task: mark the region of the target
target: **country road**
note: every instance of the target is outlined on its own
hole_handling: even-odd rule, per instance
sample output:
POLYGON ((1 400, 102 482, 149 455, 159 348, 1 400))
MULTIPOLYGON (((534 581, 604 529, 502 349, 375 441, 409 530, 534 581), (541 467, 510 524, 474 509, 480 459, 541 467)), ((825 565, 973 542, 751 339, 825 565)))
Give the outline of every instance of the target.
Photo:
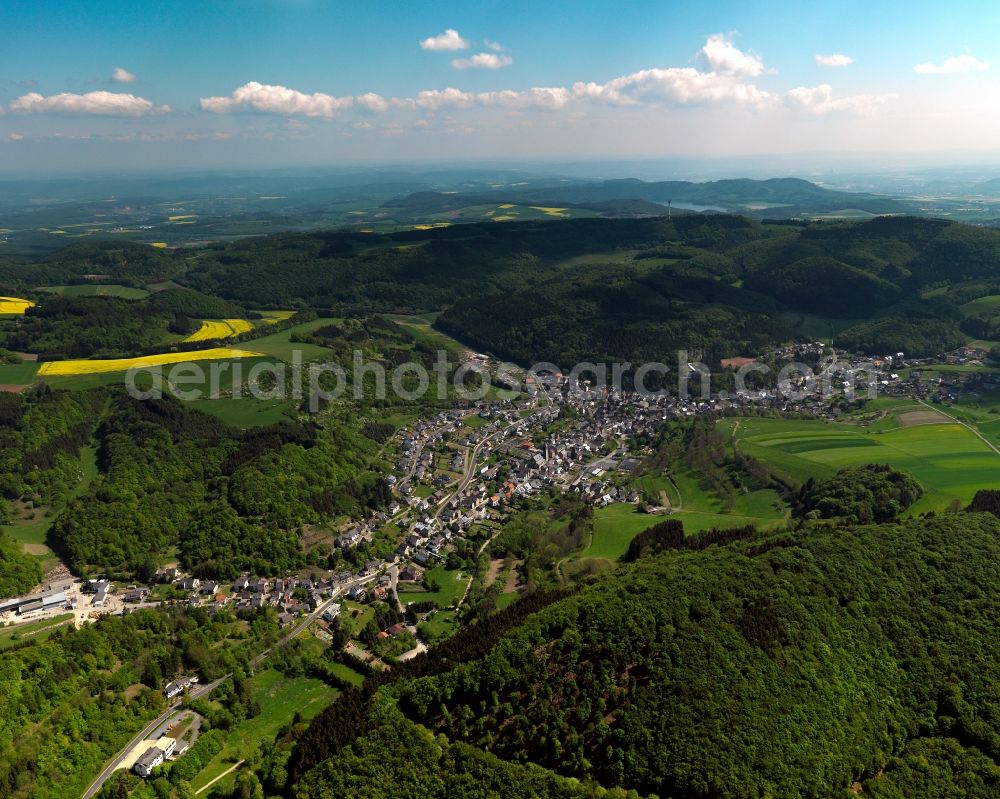
MULTIPOLYGON (((92 799, 134 748, 156 729, 181 711, 182 700, 176 702, 134 736, 105 767, 82 795, 82 799, 92 799)), ((340 595, 356 585, 360 585, 375 580, 375 575, 350 581, 336 590, 332 596, 320 605, 280 639, 274 646, 280 647, 302 632, 306 627, 318 618, 340 595)), ((192 689, 185 698, 198 698, 206 695, 232 676, 230 672, 212 682, 192 689)), ((274 647, 269 647, 254 658, 251 663, 255 668, 269 655, 274 647)))

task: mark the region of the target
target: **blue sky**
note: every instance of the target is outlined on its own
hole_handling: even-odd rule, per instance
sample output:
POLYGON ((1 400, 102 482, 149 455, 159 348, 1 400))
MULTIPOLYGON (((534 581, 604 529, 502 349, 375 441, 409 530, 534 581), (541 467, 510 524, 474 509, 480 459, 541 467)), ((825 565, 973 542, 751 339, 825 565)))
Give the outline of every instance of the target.
POLYGON ((3 0, 0 56, 0 169, 67 168, 82 162, 94 167, 338 163, 455 158, 580 158, 743 155, 834 150, 876 151, 991 150, 996 146, 1000 111, 1000 7, 994 2, 794 2, 323 2, 319 0, 233 0, 192 2, 3 0))

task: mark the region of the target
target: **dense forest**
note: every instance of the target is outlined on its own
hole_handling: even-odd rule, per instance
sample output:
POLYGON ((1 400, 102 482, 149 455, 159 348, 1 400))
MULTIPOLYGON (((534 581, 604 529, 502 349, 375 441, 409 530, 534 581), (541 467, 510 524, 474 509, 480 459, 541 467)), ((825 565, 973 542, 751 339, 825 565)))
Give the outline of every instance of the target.
POLYGON ((923 489, 912 477, 883 464, 868 464, 862 466, 845 468, 828 480, 817 482, 810 480, 800 490, 795 512, 808 518, 839 519, 846 523, 861 524, 892 521, 923 495, 923 489))
MULTIPOLYGON (((370 439, 337 421, 282 422, 244 432, 174 399, 138 401, 111 390, 55 391, 43 385, 22 394, 0 394, 0 495, 5 501, 58 508, 49 535, 49 543, 77 573, 93 569, 112 575, 149 577, 165 554, 176 550, 183 565, 201 576, 233 577, 243 569, 273 575, 308 563, 299 541, 302 526, 348 515, 357 518, 386 505, 391 497, 384 483, 365 468, 366 456, 376 446, 370 439), (84 483, 80 469, 83 447, 96 449, 96 476, 84 483)), ((18 574, 26 560, 0 538, 0 595, 9 595, 37 583, 37 565, 18 574)))
POLYGON ((287 768, 272 760, 265 775, 284 795, 360 797, 378 796, 378 785, 430 783, 433 795, 474 796, 470 773, 485 773, 497 796, 550 795, 556 773, 584 780, 564 795, 600 795, 592 784, 666 797, 850 796, 849 788, 879 797, 994 797, 1000 785, 999 665, 983 653, 996 651, 1000 626, 1000 521, 986 513, 876 526, 804 529, 794 533, 718 535, 705 546, 678 548, 666 528, 662 545, 518 622, 480 657, 432 661, 423 673, 387 682, 360 705, 339 703, 314 721, 287 768), (324 744, 316 749, 322 735, 332 735, 338 744, 324 744), (553 772, 544 781, 536 766, 553 772))
POLYGON ((25 640, 4 650, 0 662, 0 795, 14 799, 38 799, 79 796, 111 755, 126 743, 146 722, 164 710, 163 682, 183 671, 195 671, 208 681, 236 669, 248 673, 250 658, 279 630, 273 612, 247 615, 242 620, 223 612, 211 616, 204 611, 174 608, 160 611, 140 610, 123 617, 110 616, 76 630, 70 625, 59 627, 45 640, 25 640))
POLYGON ((934 354, 992 334, 996 323, 988 314, 965 312, 959 307, 979 297, 1000 293, 1000 231, 913 217, 879 217, 863 222, 778 222, 719 214, 665 217, 464 224, 446 228, 366 235, 352 230, 281 234, 170 252, 132 246, 74 245, 34 264, 0 261, 0 291, 28 291, 44 283, 110 281, 139 285, 168 279, 197 293, 167 289, 144 301, 91 298, 49 300, 30 312, 10 340, 20 349, 46 353, 61 349, 89 353, 120 349, 128 340, 141 347, 168 329, 181 330, 184 318, 231 316, 238 310, 312 307, 338 316, 377 312, 440 312, 438 327, 461 340, 524 364, 545 359, 563 365, 585 359, 659 360, 678 348, 701 353, 709 363, 733 354, 748 354, 801 333, 796 327, 807 314, 837 324, 839 346, 873 352, 902 351, 915 356, 934 354), (68 338, 64 329, 71 315, 83 326, 84 335, 68 338), (109 328, 103 340, 85 330, 109 328))
POLYGON ((38 354, 48 359, 67 357, 118 357, 156 348, 163 343, 168 333, 175 333, 177 339, 197 328, 199 319, 242 317, 246 312, 234 303, 186 289, 167 289, 142 300, 131 300, 107 296, 79 297, 47 296, 39 305, 28 309, 13 331, 8 334, 5 343, 8 348, 38 354))
POLYGON ((372 442, 335 424, 281 423, 241 433, 216 418, 171 399, 141 402, 120 397, 97 431, 99 477, 54 520, 51 541, 76 571, 95 566, 106 572, 150 576, 160 556, 177 546, 182 564, 201 576, 233 577, 244 569, 260 574, 277 574, 307 564, 299 543, 301 526, 349 514, 358 517, 388 501, 388 492, 378 488, 374 477, 360 474, 372 442))

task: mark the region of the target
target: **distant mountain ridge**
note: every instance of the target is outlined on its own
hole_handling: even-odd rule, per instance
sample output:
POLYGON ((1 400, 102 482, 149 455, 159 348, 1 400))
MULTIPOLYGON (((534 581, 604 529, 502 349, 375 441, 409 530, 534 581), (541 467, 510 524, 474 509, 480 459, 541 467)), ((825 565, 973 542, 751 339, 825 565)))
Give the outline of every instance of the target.
MULTIPOLYGON (((577 182, 560 186, 521 188, 502 187, 488 192, 454 193, 424 191, 387 201, 384 206, 429 212, 444 211, 476 204, 509 202, 519 204, 563 204, 586 209, 600 203, 627 201, 643 201, 663 206, 670 202, 763 216, 794 216, 812 213, 829 213, 850 208, 873 214, 895 214, 912 213, 913 209, 905 202, 877 195, 830 190, 800 178, 730 179, 697 183, 689 181, 664 181, 648 182, 633 178, 591 182, 577 182)), ((645 212, 654 212, 657 206, 645 206, 645 212)))

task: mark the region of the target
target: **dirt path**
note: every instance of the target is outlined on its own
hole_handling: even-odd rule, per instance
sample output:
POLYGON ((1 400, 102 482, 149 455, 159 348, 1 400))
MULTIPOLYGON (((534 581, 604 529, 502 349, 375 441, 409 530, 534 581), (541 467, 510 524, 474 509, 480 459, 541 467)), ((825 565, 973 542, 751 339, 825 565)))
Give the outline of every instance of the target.
POLYGON ((671 475, 666 475, 666 478, 671 485, 674 489, 676 493, 678 501, 675 507, 676 510, 680 510, 683 509, 683 498, 681 493, 679 487, 671 475))
POLYGON ((238 768, 246 761, 240 760, 228 769, 217 776, 200 788, 194 792, 197 795, 205 791, 218 781, 238 768))
POLYGON ((520 574, 518 570, 519 566, 524 562, 519 560, 514 562, 507 576, 506 583, 503 590, 503 593, 516 593, 520 580, 520 574))
POLYGON ((504 561, 502 557, 491 560, 489 568, 484 580, 484 587, 488 588, 493 585, 503 567, 504 561))

